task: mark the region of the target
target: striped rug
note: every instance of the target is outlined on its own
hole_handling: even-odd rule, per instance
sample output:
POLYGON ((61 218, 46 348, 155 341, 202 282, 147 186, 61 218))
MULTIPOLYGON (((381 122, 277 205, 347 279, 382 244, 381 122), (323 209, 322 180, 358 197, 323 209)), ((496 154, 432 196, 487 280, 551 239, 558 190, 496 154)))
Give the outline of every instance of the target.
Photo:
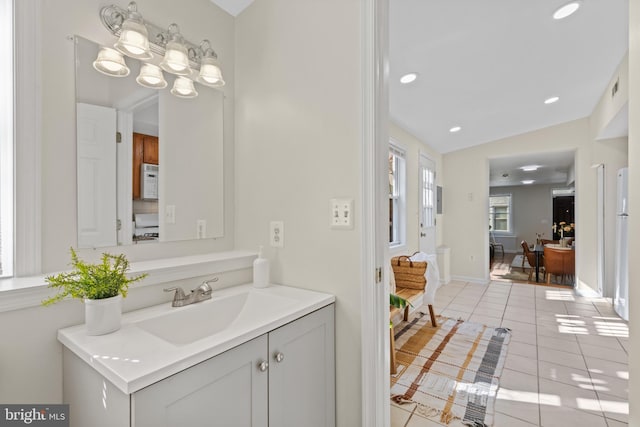
POLYGON ((395 338, 397 353, 398 373, 391 377, 391 395, 394 402, 400 405, 416 405, 414 414, 453 426, 492 426, 494 409, 500 374, 503 370, 510 334, 509 329, 491 327, 476 323, 459 320, 440 318, 439 327, 433 329, 428 316, 418 314, 412 321, 398 325, 395 331, 395 338))

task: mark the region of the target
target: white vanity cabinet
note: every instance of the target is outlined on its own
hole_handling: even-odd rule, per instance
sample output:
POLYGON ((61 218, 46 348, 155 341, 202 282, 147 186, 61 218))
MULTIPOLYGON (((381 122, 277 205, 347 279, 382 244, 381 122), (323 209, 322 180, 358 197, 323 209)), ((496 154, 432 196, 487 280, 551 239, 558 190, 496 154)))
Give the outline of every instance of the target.
POLYGON ((334 337, 334 304, 330 304, 213 357, 127 395, 108 382, 87 364, 69 351, 65 351, 65 402, 71 406, 71 426, 146 427, 200 427, 211 426, 234 427, 300 427, 335 427, 335 360, 334 337), (101 389, 101 393, 93 395, 87 391, 101 389))

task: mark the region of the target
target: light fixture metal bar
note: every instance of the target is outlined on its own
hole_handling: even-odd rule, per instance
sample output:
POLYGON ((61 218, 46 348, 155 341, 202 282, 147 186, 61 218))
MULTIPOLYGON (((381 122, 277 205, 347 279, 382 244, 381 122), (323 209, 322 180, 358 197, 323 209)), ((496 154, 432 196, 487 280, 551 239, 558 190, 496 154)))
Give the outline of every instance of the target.
MULTIPOLYGON (((122 25, 127 16, 127 10, 115 5, 110 5, 102 8, 100 12, 100 19, 109 32, 119 38, 122 29, 122 25)), ((147 30, 150 49, 153 53, 164 57, 167 43, 171 38, 168 30, 149 22, 145 18, 144 23, 147 30)), ((203 51, 199 46, 183 38, 183 43, 187 50, 191 69, 199 70, 203 51)), ((214 55, 217 56, 214 50, 214 55)))

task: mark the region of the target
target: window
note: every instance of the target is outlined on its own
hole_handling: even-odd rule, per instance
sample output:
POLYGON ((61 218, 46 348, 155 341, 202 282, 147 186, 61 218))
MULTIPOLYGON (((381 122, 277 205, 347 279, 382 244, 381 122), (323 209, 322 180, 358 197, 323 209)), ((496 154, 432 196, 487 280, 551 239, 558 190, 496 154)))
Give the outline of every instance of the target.
POLYGON ((420 173, 421 197, 421 227, 435 227, 435 212, 436 208, 435 203, 435 165, 431 160, 421 155, 420 173))
POLYGON ((406 216, 405 208, 406 204, 406 188, 405 155, 404 151, 393 145, 391 145, 389 153, 389 242, 391 246, 400 245, 404 243, 406 216))
POLYGON ((14 157, 13 148, 13 59, 13 19, 12 0, 0 0, 0 57, 4 58, 0 63, 0 118, 0 277, 7 277, 13 275, 13 161, 14 157))
POLYGON ((489 219, 490 231, 509 233, 512 231, 511 202, 512 194, 507 194, 505 195, 491 195, 489 198, 489 219))

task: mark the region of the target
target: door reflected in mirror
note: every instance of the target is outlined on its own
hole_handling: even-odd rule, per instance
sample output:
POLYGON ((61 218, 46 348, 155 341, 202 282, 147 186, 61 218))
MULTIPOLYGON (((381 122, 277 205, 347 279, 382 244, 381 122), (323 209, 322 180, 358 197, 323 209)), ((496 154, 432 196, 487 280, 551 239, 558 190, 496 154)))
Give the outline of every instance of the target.
POLYGON ((141 63, 133 58, 124 58, 131 73, 125 77, 110 77, 97 72, 92 65, 100 49, 96 43, 76 36, 76 88, 78 247, 102 247, 145 243, 223 237, 223 92, 197 84, 198 97, 190 99, 177 98, 169 92, 174 76, 164 73, 168 83, 167 89, 156 90, 143 87, 135 83, 141 63))

